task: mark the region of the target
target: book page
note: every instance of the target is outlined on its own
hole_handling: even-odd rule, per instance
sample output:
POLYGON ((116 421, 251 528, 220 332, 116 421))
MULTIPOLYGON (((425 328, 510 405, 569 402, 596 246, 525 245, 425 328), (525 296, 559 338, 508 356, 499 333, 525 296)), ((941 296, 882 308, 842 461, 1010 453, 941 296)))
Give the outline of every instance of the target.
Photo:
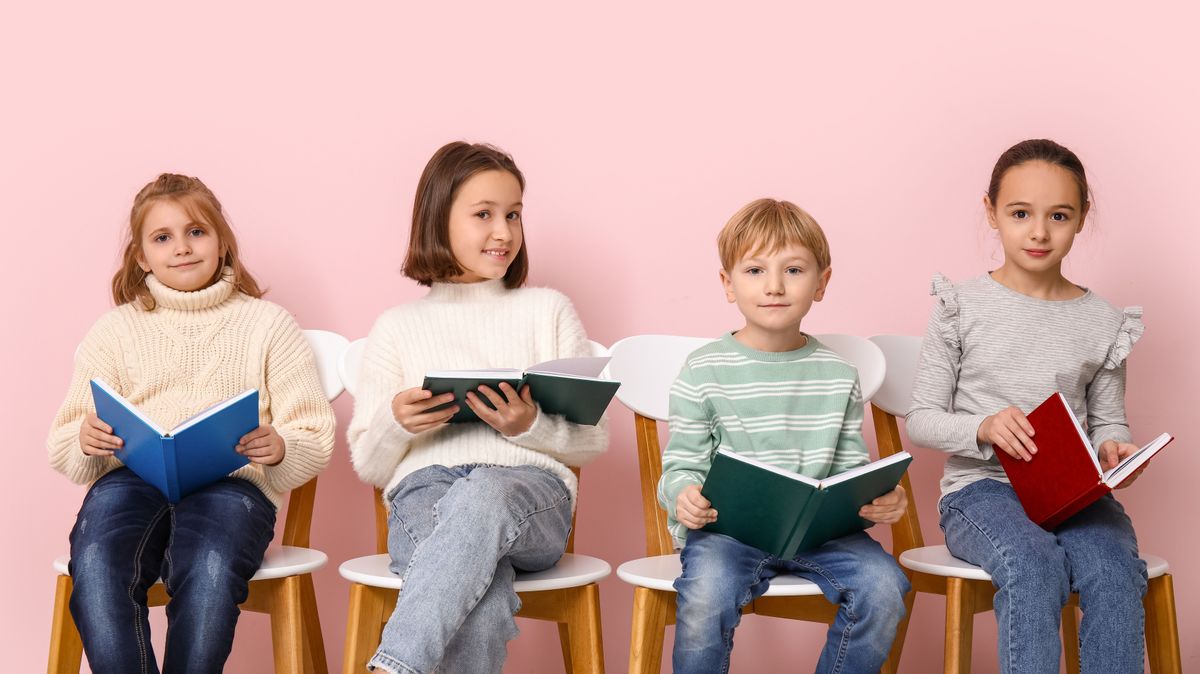
POLYGON ((450 370, 435 370, 426 372, 425 379, 465 379, 502 380, 521 380, 524 373, 519 370, 508 368, 492 368, 490 369, 450 370))
POLYGON ((901 451, 889 457, 844 471, 836 475, 825 478, 820 481, 823 487, 834 485, 883 468, 899 462, 911 459, 911 455, 907 452, 901 451))
POLYGON ((798 473, 781 468, 777 466, 742 455, 727 449, 719 448, 717 452, 728 457, 789 478, 797 481, 806 483, 816 488, 820 488, 821 484, 818 480, 798 473))
POLYGON ((1162 433, 1153 440, 1126 458, 1113 468, 1104 473, 1104 481, 1109 487, 1114 488, 1118 486, 1134 472, 1148 461, 1160 450, 1173 440, 1173 436, 1167 433, 1162 433))
POLYGON ((552 360, 537 364, 528 369, 529 373, 579 378, 597 378, 609 361, 610 357, 578 357, 552 360))
POLYGON ((140 409, 135 406, 100 379, 89 380, 102 390, 155 432, 162 436, 167 435, 156 423, 142 413, 140 409))
POLYGON ((215 404, 186 419, 176 426, 168 435, 175 435, 200 422, 218 413, 222 410, 239 401, 257 392, 257 389, 250 389, 238 395, 221 402, 215 404))

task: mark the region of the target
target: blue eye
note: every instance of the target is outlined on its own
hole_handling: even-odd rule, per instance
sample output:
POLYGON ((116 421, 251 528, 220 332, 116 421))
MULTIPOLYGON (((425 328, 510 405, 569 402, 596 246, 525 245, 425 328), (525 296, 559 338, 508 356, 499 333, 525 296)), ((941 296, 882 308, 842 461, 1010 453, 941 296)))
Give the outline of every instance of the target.
POLYGON ((196 237, 202 236, 206 234, 205 230, 201 228, 194 228, 189 231, 189 235, 196 237))
POLYGON ((786 271, 787 274, 794 275, 798 275, 802 274, 804 270, 798 267, 789 267, 786 271))
POLYGON ((156 243, 160 243, 164 242, 170 238, 167 234, 157 234, 152 240, 156 243))
POLYGON ((763 271, 761 268, 757 267, 746 268, 745 273, 752 275, 760 275, 763 271))

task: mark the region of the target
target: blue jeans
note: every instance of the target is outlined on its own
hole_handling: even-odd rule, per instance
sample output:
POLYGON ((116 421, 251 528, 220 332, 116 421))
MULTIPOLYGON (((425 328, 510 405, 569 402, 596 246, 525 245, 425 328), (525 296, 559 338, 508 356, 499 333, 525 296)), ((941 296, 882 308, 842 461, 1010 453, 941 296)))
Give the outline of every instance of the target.
POLYGON ((507 467, 475 464, 450 467, 432 465, 406 476, 388 496, 391 505, 388 542, 392 572, 402 575, 403 583, 395 609, 384 628, 381 644, 368 666, 400 674, 429 674, 435 670, 448 673, 500 672, 506 657, 506 643, 518 634, 514 616, 521 604, 512 587, 516 571, 536 571, 552 567, 563 554, 572 522, 571 495, 560 478, 533 466, 507 467))
POLYGON ((242 479, 226 478, 194 493, 172 506, 159 491, 126 468, 119 468, 96 480, 86 495, 70 537, 71 613, 79 630, 90 667, 95 674, 153 674, 159 672, 150 641, 146 591, 162 576, 171 599, 167 606, 168 627, 163 672, 221 672, 232 646, 239 604, 247 598, 249 578, 256 573, 275 528, 275 507, 257 487, 242 479))
POLYGON ((911 585, 895 561, 879 544, 863 532, 832 540, 817 548, 802 552, 791 560, 783 560, 724 535, 692 530, 681 553, 682 574, 673 584, 678 593, 672 670, 678 674, 728 672, 734 632, 745 606, 768 590, 770 579, 781 574, 793 574, 815 582, 829 601, 840 606, 829 632, 815 671, 827 674, 877 672, 885 662, 894 641, 896 628, 905 613, 904 598, 911 585))
POLYGON ((998 624, 999 667, 1004 674, 1058 673, 1061 648, 1059 634, 1061 611, 1071 592, 1079 592, 1083 617, 1080 627, 1081 669, 1087 673, 1123 674, 1143 672, 1144 618, 1142 599, 1147 588, 1146 565, 1139 557, 1134 529, 1120 504, 1108 494, 1049 533, 1029 520, 1010 485, 984 478, 944 497, 939 504, 940 522, 951 554, 986 569, 997 589, 993 602, 998 624))

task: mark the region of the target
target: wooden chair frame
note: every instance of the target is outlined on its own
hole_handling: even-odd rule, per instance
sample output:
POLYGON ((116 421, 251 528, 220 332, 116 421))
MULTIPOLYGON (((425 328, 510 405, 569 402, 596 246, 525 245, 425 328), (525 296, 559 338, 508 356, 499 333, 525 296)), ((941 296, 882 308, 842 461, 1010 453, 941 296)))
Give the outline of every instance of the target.
MULTIPOLYGON (((557 622, 563 659, 567 674, 603 674, 604 668, 599 591, 598 584, 593 582, 581 586, 557 589, 518 593, 522 605, 516 617, 557 622)), ((351 582, 343 670, 347 674, 365 671, 367 664, 379 645, 384 625, 394 610, 400 590, 378 587, 351 582)), ((377 554, 387 554, 387 514, 380 489, 374 489, 377 554)), ((571 533, 565 551, 572 554, 575 532, 573 516, 571 533)))
MULTIPOLYGON (((915 591, 943 595, 946 599, 946 613, 944 655, 944 673, 963 674, 970 672, 974 615, 991 611, 995 588, 991 581, 937 575, 905 568, 915 591)), ((1146 645, 1151 671, 1155 674, 1180 674, 1182 670, 1172 579, 1168 572, 1150 580, 1144 603, 1146 619, 1146 645)), ((897 558, 904 551, 925 547, 918 516, 916 498, 906 474, 901 482, 909 496, 907 516, 893 528, 893 543, 897 558)), ((872 403, 871 407, 880 459, 904 450, 896 416, 872 403)), ((1062 634, 1066 671, 1079 672, 1078 595, 1073 593, 1062 613, 1062 634)), ((894 666, 898 666, 908 620, 898 629, 896 644, 893 649, 894 666)), ((911 616, 912 595, 906 602, 911 616)))

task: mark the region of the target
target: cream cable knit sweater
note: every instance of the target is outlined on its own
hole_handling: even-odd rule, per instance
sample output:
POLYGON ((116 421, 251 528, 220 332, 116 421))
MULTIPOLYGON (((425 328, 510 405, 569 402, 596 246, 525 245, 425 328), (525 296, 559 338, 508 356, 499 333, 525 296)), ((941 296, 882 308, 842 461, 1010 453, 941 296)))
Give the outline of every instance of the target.
POLYGON ((483 422, 454 424, 413 436, 395 421, 390 402, 399 391, 420 386, 427 369, 523 368, 551 359, 590 355, 586 334, 569 300, 558 291, 542 288, 505 289, 501 280, 467 284, 435 283, 425 298, 386 311, 377 321, 370 334, 362 365, 361 380, 348 436, 354 467, 363 480, 384 490, 385 495, 407 475, 430 464, 450 466, 477 463, 538 466, 562 478, 575 499, 577 481, 568 466, 582 466, 607 448, 606 420, 594 427, 568 423, 561 416, 539 413, 529 431, 508 439, 483 422))
POLYGON ((335 416, 321 389, 311 349, 293 318, 280 306, 235 292, 228 274, 209 287, 193 292, 179 292, 149 276, 146 283, 158 306, 147 312, 136 303, 121 305, 103 315, 90 330, 78 350, 67 397, 54 420, 47 442, 51 466, 78 484, 89 484, 122 464, 114 457, 94 457, 83 454, 77 441, 83 417, 94 411, 88 380, 98 378, 108 383, 162 428, 171 428, 200 410, 251 388, 260 389, 260 421, 274 426, 286 443, 286 456, 277 466, 250 464, 230 474, 254 483, 278 508, 283 494, 308 481, 329 463, 334 441, 335 416))

